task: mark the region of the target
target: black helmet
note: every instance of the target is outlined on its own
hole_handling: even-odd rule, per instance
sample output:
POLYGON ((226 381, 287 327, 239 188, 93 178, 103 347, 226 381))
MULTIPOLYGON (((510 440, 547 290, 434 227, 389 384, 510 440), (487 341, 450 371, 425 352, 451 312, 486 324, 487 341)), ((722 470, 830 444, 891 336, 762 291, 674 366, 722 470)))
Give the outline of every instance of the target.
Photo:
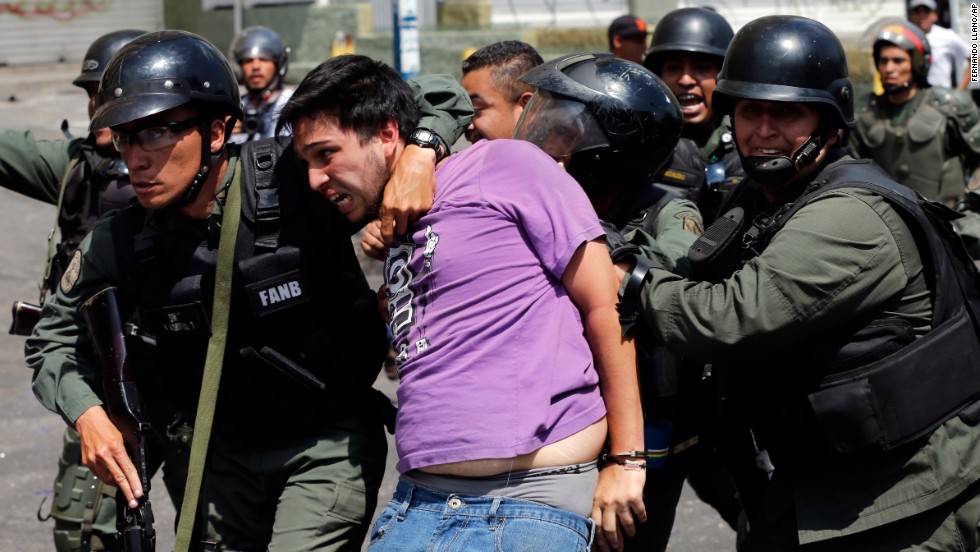
POLYGON ((243 60, 257 57, 272 60, 277 65, 276 78, 269 84, 269 89, 275 89, 281 86, 288 69, 288 56, 290 49, 278 34, 270 28, 262 26, 252 26, 244 29, 235 37, 229 49, 232 57, 235 61, 234 70, 241 83, 242 79, 241 64, 243 60))
MULTIPOLYGON (((821 117, 821 126, 791 155, 778 157, 756 156, 746 157, 739 151, 743 169, 763 185, 778 184, 788 181, 801 169, 813 163, 837 129, 854 125, 853 91, 843 47, 832 31, 818 21, 796 16, 765 16, 749 22, 735 35, 728 49, 713 95, 713 104, 720 113, 732 114, 736 98, 776 102, 807 103, 824 106, 837 124, 831 124, 826 116, 821 117)), ((738 135, 738 124, 733 131, 738 135)))
POLYGON ((71 82, 76 86, 84 88, 92 84, 98 85, 104 70, 112 56, 125 45, 146 32, 141 30, 121 30, 106 34, 96 39, 89 47, 85 54, 80 74, 71 82))
POLYGON ((568 55, 542 64, 522 76, 522 80, 538 89, 524 110, 515 130, 514 138, 527 140, 537 144, 554 158, 565 161, 567 170, 590 195, 611 179, 642 183, 669 159, 681 133, 682 115, 677 100, 658 77, 638 64, 616 58, 610 54, 583 54, 568 55))
POLYGON ((644 66, 659 74, 667 54, 677 52, 699 53, 717 57, 720 65, 734 33, 730 24, 719 13, 706 8, 692 7, 676 9, 666 14, 655 27, 651 41, 651 47, 646 51, 643 62, 644 66))
MULTIPOLYGON (((873 45, 873 54, 876 65, 882 46, 887 45, 892 45, 902 49, 909 54, 911 61, 912 75, 919 87, 925 88, 930 86, 927 78, 932 59, 931 48, 926 37, 917 26, 903 21, 891 23, 880 30, 873 45)), ((894 90, 888 90, 889 92, 907 88, 907 84, 894 90)))
POLYGON ((214 108, 213 112, 232 115, 238 119, 243 115, 238 85, 230 66, 219 50, 202 37, 185 31, 165 30, 145 34, 126 45, 112 58, 103 75, 95 113, 91 125, 93 129, 117 126, 191 102, 196 102, 214 108))
MULTIPOLYGON (((225 136, 227 140, 236 120, 243 117, 239 88, 231 67, 220 51, 204 38, 189 32, 174 30, 166 30, 142 35, 123 47, 110 61, 103 74, 94 114, 90 125, 91 129, 113 127, 150 116, 192 102, 201 107, 209 116, 228 116, 225 136)), ((209 170, 220 156, 210 152, 210 121, 206 118, 201 122, 202 146, 201 170, 180 204, 190 203, 195 199, 209 170)))
POLYGON ((817 103, 831 107, 843 126, 851 127, 854 123, 853 92, 843 47, 832 31, 819 22, 799 16, 766 16, 747 23, 733 38, 718 78, 713 98, 714 107, 722 113, 731 114, 735 98, 782 102, 817 103))

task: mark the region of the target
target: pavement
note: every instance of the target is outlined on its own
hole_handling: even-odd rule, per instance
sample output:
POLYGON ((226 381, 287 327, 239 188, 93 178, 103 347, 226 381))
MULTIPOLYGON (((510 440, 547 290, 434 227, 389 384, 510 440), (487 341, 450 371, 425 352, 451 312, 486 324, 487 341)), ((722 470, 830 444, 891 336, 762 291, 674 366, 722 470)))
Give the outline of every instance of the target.
MULTIPOLYGON (((0 497, 0 552, 43 552, 53 550, 51 534, 52 521, 40 522, 36 517, 43 501, 42 513, 46 513, 52 496, 51 487, 56 472, 64 423, 60 418, 41 407, 30 390, 30 374, 23 362, 23 337, 0 335, 0 497)), ((63 119, 68 119, 70 131, 77 135, 86 134, 87 103, 84 91, 69 84, 79 71, 76 63, 29 66, 0 67, 0 127, 32 131, 37 139, 56 140, 63 138, 60 126, 63 119)), ((0 305, 19 300, 35 302, 38 294, 37 283, 43 270, 47 236, 55 221, 55 208, 5 190, 0 190, 0 305)), ((669 552, 701 552, 734 550, 734 534, 715 512, 697 499, 686 486, 678 510, 669 552)), ((157 522, 158 550, 172 550, 174 509, 158 476, 151 484, 151 498, 157 522)), ((388 469, 379 497, 379 511, 393 492, 396 479, 394 444, 390 441, 388 469)), ((380 263, 364 259, 364 268, 373 284, 380 283, 380 263)), ((393 398, 397 384, 381 375, 376 383, 377 387, 393 398)), ((7 320, 0 319, 0 327, 5 327, 7 320)))

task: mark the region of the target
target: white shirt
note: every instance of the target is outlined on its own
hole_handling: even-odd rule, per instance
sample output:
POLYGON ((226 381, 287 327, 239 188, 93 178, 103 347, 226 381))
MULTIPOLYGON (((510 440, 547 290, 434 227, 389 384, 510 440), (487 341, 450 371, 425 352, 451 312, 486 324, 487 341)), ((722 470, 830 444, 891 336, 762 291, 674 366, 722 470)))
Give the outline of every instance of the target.
POLYGON ((930 44, 932 52, 932 63, 927 79, 932 86, 951 88, 958 88, 970 56, 969 46, 958 34, 950 29, 934 24, 926 36, 930 44), (955 82, 952 76, 955 68, 956 74, 955 82))

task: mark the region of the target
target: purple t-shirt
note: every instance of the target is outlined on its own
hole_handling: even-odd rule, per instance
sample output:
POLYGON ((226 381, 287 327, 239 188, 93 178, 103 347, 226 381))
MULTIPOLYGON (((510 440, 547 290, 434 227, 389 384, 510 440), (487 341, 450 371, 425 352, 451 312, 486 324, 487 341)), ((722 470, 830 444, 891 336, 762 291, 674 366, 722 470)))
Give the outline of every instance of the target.
POLYGON ((409 228, 411 242, 390 247, 385 266, 395 351, 399 359, 398 417, 395 435, 400 472, 431 465, 486 458, 508 458, 527 453, 572 435, 594 423, 605 414, 591 352, 585 337, 581 317, 561 283, 562 274, 579 245, 603 235, 598 219, 582 188, 549 157, 529 142, 509 140, 482 141, 446 161, 437 171, 437 192, 432 209, 409 228))

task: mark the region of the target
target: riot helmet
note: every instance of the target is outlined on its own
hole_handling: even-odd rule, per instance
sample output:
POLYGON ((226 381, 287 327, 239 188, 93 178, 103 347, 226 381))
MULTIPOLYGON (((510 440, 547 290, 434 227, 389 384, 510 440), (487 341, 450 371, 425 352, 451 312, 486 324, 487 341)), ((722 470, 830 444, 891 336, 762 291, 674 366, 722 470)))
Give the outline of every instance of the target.
POLYGON ((720 65, 734 34, 730 24, 719 13, 706 8, 693 7, 676 9, 666 14, 655 27, 650 48, 646 51, 643 62, 644 66, 659 75, 664 61, 671 53, 682 52, 704 54, 716 57, 720 65))
POLYGON ((567 171, 593 198, 610 180, 639 185, 645 183, 650 175, 661 169, 670 157, 681 133, 682 116, 676 99, 658 77, 638 64, 617 58, 610 54, 571 54, 545 63, 523 75, 520 79, 538 89, 525 108, 515 130, 514 138, 526 140, 536 144, 558 161, 564 162, 567 171))
MULTIPOLYGON (((873 55, 876 66, 882 47, 888 45, 896 46, 906 52, 911 58, 912 77, 920 89, 930 87, 927 78, 932 59, 931 48, 927 38, 918 27, 907 22, 902 21, 889 24, 880 30, 873 45, 873 55)), ((907 83, 885 87, 885 93, 894 93, 907 89, 911 83, 907 83)))
POLYGON ((798 16, 766 16, 747 23, 735 35, 729 47, 714 91, 713 104, 719 113, 732 115, 736 98, 775 102, 808 103, 822 108, 821 125, 791 157, 746 157, 739 151, 744 169, 763 185, 788 181, 798 171, 814 161, 825 144, 838 129, 854 125, 853 91, 843 47, 832 31, 820 22, 798 16))
POLYGON ((262 26, 252 26, 244 29, 234 39, 230 47, 231 58, 235 59, 234 70, 240 82, 244 83, 244 77, 241 67, 242 62, 247 59, 258 58, 270 60, 274 62, 276 66, 275 76, 265 90, 257 91, 275 90, 281 88, 288 69, 288 56, 290 49, 278 34, 272 29, 262 26))
POLYGON ((190 103, 197 105, 206 116, 199 122, 202 138, 202 154, 201 169, 182 202, 189 203, 194 200, 210 168, 221 155, 210 153, 210 118, 231 116, 226 121, 226 140, 230 135, 230 130, 243 115, 238 85, 230 65, 218 49, 202 37, 185 31, 165 30, 142 35, 123 47, 110 61, 103 74, 95 112, 90 125, 91 129, 115 127, 190 103))
POLYGON ((106 34, 98 38, 90 45, 85 54, 80 73, 72 82, 76 87, 88 88, 93 85, 97 88, 105 68, 112 56, 128 43, 146 32, 141 30, 121 30, 106 34))

